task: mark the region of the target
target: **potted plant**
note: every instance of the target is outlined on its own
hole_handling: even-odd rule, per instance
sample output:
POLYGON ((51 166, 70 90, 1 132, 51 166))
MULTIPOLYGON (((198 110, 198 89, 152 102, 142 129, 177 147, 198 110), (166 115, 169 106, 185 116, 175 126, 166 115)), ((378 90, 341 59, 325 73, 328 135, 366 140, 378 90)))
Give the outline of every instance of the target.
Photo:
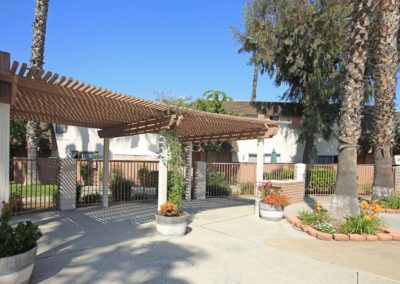
POLYGON ((37 241, 42 235, 37 225, 34 225, 31 221, 21 222, 14 227, 9 224, 9 221, 13 208, 18 205, 11 198, 10 203, 2 202, 2 212, 0 218, 0 283, 13 283, 17 284, 24 283, 28 283, 34 267, 37 248, 37 241))
POLYGON ((170 181, 168 191, 168 201, 162 204, 158 213, 156 213, 156 218, 157 230, 161 235, 169 237, 180 237, 185 234, 188 221, 188 214, 182 211, 182 198, 185 189, 184 180, 181 169, 185 165, 184 152, 175 132, 167 132, 166 139, 168 150, 168 163, 170 166, 170 170, 168 173, 170 181))
POLYGON ((261 201, 259 207, 260 217, 267 220, 272 220, 274 221, 283 219, 283 212, 285 207, 289 205, 289 200, 287 196, 283 194, 281 190, 275 189, 272 188, 272 184, 269 180, 261 183, 257 185, 258 196, 261 201))

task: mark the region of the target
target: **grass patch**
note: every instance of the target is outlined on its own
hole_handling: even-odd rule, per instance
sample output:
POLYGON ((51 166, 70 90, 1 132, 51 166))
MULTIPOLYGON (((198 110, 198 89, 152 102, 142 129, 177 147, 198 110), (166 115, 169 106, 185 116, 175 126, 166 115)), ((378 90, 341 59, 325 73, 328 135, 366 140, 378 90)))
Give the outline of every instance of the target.
POLYGON ((10 192, 22 197, 28 197, 33 196, 31 197, 42 196, 52 196, 56 194, 57 190, 58 190, 57 185, 53 184, 42 185, 30 185, 26 186, 22 184, 18 184, 14 183, 10 185, 10 192))

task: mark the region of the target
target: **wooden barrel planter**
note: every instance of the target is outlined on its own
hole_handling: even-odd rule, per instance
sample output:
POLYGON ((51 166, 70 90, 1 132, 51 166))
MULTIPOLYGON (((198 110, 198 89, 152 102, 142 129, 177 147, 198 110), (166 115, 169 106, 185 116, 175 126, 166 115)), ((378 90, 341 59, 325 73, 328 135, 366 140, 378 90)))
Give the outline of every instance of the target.
POLYGON ((167 237, 174 238, 181 237, 185 235, 186 230, 188 222, 188 217, 189 217, 188 213, 184 212, 179 216, 164 216, 157 213, 156 216, 157 231, 162 235, 167 237))
POLYGON ((274 206, 260 202, 259 210, 260 212, 260 217, 267 220, 276 221, 281 220, 283 217, 283 209, 281 208, 275 208, 274 206))
POLYGON ((12 256, 0 258, 0 283, 5 283, 22 284, 29 283, 30 278, 34 267, 37 248, 36 246, 28 251, 23 253, 12 256))

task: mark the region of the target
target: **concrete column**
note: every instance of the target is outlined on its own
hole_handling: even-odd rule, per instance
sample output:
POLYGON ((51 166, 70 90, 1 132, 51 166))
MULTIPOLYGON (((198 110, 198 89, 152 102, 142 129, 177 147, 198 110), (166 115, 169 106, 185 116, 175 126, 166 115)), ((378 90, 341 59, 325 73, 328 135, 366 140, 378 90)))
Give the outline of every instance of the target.
POLYGON ((76 209, 76 191, 77 183, 76 185, 77 177, 77 161, 74 159, 62 159, 58 162, 60 162, 60 170, 59 181, 60 185, 59 194, 59 209, 63 211, 66 210, 72 210, 76 209))
POLYGON ((190 202, 192 198, 191 196, 192 182, 192 159, 193 145, 190 141, 187 145, 187 159, 186 178, 186 199, 190 202))
POLYGON ((294 179, 297 181, 305 181, 306 177, 306 164, 300 163, 296 163, 294 166, 294 179))
POLYGON ((207 163, 203 161, 196 161, 195 164, 195 178, 196 182, 195 185, 195 189, 196 199, 203 199, 203 201, 206 197, 206 189, 207 169, 207 163))
MULTIPOLYGON (((256 174, 256 182, 258 183, 263 181, 264 180, 263 176, 264 170, 264 139, 258 139, 257 142, 257 155, 256 174)), ((260 201, 256 195, 255 202, 255 207, 254 212, 255 216, 259 217, 259 205, 260 201)))
POLYGON ((103 183, 102 202, 102 206, 106 208, 109 206, 109 194, 108 196, 109 190, 109 158, 110 154, 109 145, 109 138, 104 138, 103 141, 103 183))
MULTIPOLYGON (((1 207, 2 209, 1 201, 5 201, 8 202, 10 193, 9 184, 10 151, 10 108, 11 88, 11 84, 4 82, 0 82, 0 215, 1 213, 1 207)), ((0 52, 0 71, 4 71, 6 72, 10 70, 10 54, 8 53, 0 52)))
POLYGON ((167 184, 168 176, 167 161, 168 157, 166 140, 165 135, 166 131, 162 130, 161 132, 160 130, 159 141, 159 156, 160 154, 159 163, 159 168, 158 189, 158 209, 160 209, 161 204, 162 204, 167 201, 167 184))

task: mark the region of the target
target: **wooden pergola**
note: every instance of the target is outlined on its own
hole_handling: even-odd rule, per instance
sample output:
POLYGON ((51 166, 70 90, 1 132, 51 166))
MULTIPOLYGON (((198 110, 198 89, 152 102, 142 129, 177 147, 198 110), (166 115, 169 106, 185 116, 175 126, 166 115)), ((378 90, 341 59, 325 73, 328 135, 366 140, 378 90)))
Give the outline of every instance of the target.
MULTIPOLYGON (((162 133, 170 129, 176 130, 180 140, 186 143, 216 141, 228 141, 248 139, 259 139, 259 142, 276 134, 280 122, 209 113, 186 108, 173 108, 165 104, 137 98, 125 95, 103 88, 95 86, 55 73, 29 68, 27 64, 19 64, 16 60, 10 65, 10 55, 5 52, 0 52, 0 116, 1 121, 0 130, 3 134, 0 144, 0 157, 1 161, 0 174, 0 188, 8 190, 9 136, 9 116, 26 120, 62 124, 99 129, 98 133, 100 137, 104 139, 104 168, 108 170, 109 144, 109 138, 147 133, 162 133)), ((165 177, 165 184, 159 184, 159 190, 163 192, 160 202, 166 199, 166 163, 164 168, 160 163, 160 181, 165 177)), ((108 172, 103 175, 105 185, 108 185, 108 172)), ((8 199, 8 194, 3 194, 0 198, 8 199)))

